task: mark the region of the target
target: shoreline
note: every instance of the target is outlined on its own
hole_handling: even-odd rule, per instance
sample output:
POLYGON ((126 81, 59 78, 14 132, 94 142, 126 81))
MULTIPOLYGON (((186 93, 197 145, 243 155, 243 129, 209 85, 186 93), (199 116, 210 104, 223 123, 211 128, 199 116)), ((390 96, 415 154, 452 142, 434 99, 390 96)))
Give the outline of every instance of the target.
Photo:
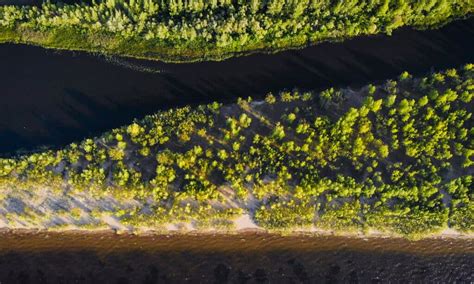
MULTIPOLYGON (((204 62, 219 62, 231 59, 258 54, 265 55, 270 55, 282 52, 299 50, 326 43, 341 43, 345 41, 366 37, 392 36, 393 35, 381 32, 373 34, 362 34, 354 36, 340 36, 294 43, 290 42, 288 45, 288 39, 281 39, 282 45, 277 41, 270 46, 268 43, 257 42, 241 47, 237 50, 220 50, 214 47, 199 49, 201 51, 190 49, 187 55, 176 55, 173 47, 157 46, 155 50, 143 50, 133 53, 119 49, 115 50, 102 46, 93 46, 94 38, 94 34, 89 35, 83 39, 83 41, 73 45, 59 42, 49 42, 45 40, 47 33, 53 34, 62 32, 61 29, 53 29, 46 33, 37 31, 33 31, 25 37, 21 28, 4 28, 0 27, 0 44, 20 44, 39 47, 53 51, 84 52, 92 55, 96 55, 108 57, 118 57, 132 59, 154 61, 159 61, 164 63, 175 64, 197 63, 204 62)), ((410 29, 414 31, 420 31, 440 29, 454 23, 467 20, 474 16, 471 12, 464 15, 454 17, 430 26, 405 25, 394 30, 394 32, 398 32, 404 29, 410 29)), ((131 46, 135 50, 140 50, 143 43, 132 40, 132 44, 125 50, 130 50, 131 46)), ((70 32, 76 32, 73 28, 70 32)))
POLYGON ((3 234, 16 235, 45 234, 87 235, 89 236, 98 235, 131 236, 143 237, 176 236, 243 236, 250 235, 288 237, 308 237, 312 238, 329 237, 355 239, 363 240, 372 239, 399 240, 417 241, 424 240, 436 240, 440 239, 463 240, 474 240, 474 233, 471 232, 467 233, 448 228, 436 233, 430 233, 418 238, 413 238, 393 233, 388 233, 369 229, 368 233, 357 231, 340 231, 319 229, 315 228, 307 229, 298 229, 281 231, 273 230, 267 230, 263 228, 247 227, 246 228, 225 230, 219 229, 187 229, 161 230, 156 228, 144 227, 136 227, 132 229, 124 230, 120 230, 112 228, 106 228, 100 227, 93 229, 84 229, 74 226, 67 228, 58 229, 52 228, 14 228, 0 227, 0 240, 3 234))

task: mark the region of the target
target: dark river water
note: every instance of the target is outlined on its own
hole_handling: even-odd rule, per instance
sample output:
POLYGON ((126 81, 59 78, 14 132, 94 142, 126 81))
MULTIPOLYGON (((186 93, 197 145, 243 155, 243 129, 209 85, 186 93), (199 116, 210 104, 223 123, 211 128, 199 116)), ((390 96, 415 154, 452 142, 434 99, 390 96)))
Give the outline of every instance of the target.
POLYGON ((0 45, 0 155, 6 156, 17 150, 34 150, 41 146, 58 147, 88 136, 98 135, 102 132, 131 122, 132 118, 139 118, 162 109, 188 104, 234 100, 238 97, 263 97, 267 92, 296 87, 304 89, 323 89, 333 86, 361 86, 371 82, 395 77, 403 71, 408 70, 415 74, 421 74, 430 70, 457 66, 469 62, 474 62, 474 18, 455 22, 438 30, 418 31, 407 28, 396 31, 392 36, 363 37, 339 43, 325 43, 297 51, 282 52, 274 55, 259 54, 217 62, 182 64, 168 64, 126 59, 109 59, 84 53, 45 50, 37 47, 12 45, 0 45))
POLYGON ((309 237, 301 236, 285 237, 261 234, 221 235, 147 236, 115 235, 111 233, 90 235, 50 233, 28 234, 6 234, 0 234, 0 283, 422 283, 472 283, 474 279, 474 240, 434 239, 413 242, 402 239, 356 239, 340 237, 309 237))

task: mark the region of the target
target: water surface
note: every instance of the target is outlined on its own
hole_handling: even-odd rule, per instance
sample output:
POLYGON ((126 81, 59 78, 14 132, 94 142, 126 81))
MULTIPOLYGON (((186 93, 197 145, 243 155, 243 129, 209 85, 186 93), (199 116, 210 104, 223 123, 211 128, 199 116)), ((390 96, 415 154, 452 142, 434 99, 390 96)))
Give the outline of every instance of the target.
POLYGON ((31 46, 6 44, 0 46, 0 156, 22 149, 33 150, 43 145, 58 147, 83 138, 96 135, 162 109, 189 104, 207 103, 215 100, 225 102, 248 96, 261 98, 269 91, 277 91, 285 88, 324 89, 333 86, 361 86, 372 82, 394 77, 407 69, 416 74, 422 74, 432 68, 439 69, 458 66, 467 62, 474 62, 474 18, 452 23, 439 30, 417 31, 407 28, 398 30, 391 36, 362 37, 340 43, 325 43, 297 51, 289 51, 271 55, 259 54, 217 62, 182 64, 169 64, 126 59, 114 59, 114 64, 102 57, 78 52, 53 51, 31 46))
POLYGON ((282 283, 377 283, 381 282, 404 283, 432 282, 441 283, 469 283, 474 281, 474 240, 431 239, 414 242, 403 239, 361 239, 338 237, 281 236, 261 234, 221 235, 179 235, 147 236, 115 235, 110 233, 98 234, 42 233, 34 234, 18 234, 2 233, 0 239, 0 282, 11 283, 72 283, 76 282, 99 283, 282 283))

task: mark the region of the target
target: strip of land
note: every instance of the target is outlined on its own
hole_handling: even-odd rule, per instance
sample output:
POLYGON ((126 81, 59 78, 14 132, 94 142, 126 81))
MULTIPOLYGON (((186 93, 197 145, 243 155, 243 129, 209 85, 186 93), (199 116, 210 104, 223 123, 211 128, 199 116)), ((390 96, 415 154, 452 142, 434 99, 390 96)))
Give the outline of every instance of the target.
POLYGON ((396 79, 358 89, 330 89, 320 92, 283 91, 278 94, 268 94, 265 100, 239 99, 237 103, 224 105, 217 103, 162 111, 100 136, 72 144, 65 148, 0 160, 0 227, 8 229, 89 230, 112 228, 120 232, 236 232, 249 229, 280 233, 298 233, 395 236, 418 238, 436 235, 471 236, 474 226, 474 121, 472 117, 474 90, 474 64, 467 64, 463 67, 432 73, 422 78, 413 78, 407 71, 396 79))
POLYGON ((12 5, 0 6, 0 42, 8 42, 32 44, 50 48, 77 50, 174 62, 185 62, 215 60, 222 60, 230 57, 257 52, 274 52, 287 49, 299 48, 325 41, 342 40, 362 35, 389 34, 400 27, 407 26, 422 29, 435 28, 454 20, 469 17, 474 9, 472 1, 459 0, 411 1, 393 1, 387 0, 365 1, 334 1, 326 0, 308 1, 270 0, 232 1, 226 0, 210 1, 194 0, 190 1, 174 0, 107 0, 88 2, 88 1, 66 4, 59 2, 46 2, 40 5, 12 5))

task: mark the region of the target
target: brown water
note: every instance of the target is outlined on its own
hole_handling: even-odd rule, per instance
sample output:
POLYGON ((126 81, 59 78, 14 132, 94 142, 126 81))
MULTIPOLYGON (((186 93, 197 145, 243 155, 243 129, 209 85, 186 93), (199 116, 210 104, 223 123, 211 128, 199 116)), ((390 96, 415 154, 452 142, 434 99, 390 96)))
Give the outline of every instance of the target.
POLYGON ((454 22, 438 30, 418 31, 408 28, 398 30, 391 36, 360 37, 340 43, 325 43, 300 50, 268 55, 257 54, 223 61, 186 64, 170 64, 124 59, 117 59, 119 63, 111 63, 103 58, 82 53, 52 51, 36 47, 19 45, 0 45, 0 155, 6 155, 20 149, 33 150, 42 145, 56 147, 130 123, 133 118, 139 118, 156 111, 186 104, 198 104, 217 100, 222 102, 235 101, 237 97, 248 97, 261 98, 269 91, 277 91, 285 88, 322 89, 334 86, 359 86, 395 77, 406 70, 418 75, 428 72, 431 68, 438 69, 457 67, 468 62, 474 62, 474 17, 467 20, 454 22), (161 70, 161 73, 140 72, 144 69, 161 70))
POLYGON ((93 234, 53 233, 2 233, 0 237, 0 283, 184 283, 301 283, 366 283, 393 282, 397 283, 440 282, 472 283, 474 279, 474 240, 446 239, 428 239, 414 242, 403 239, 361 239, 329 236, 325 237, 295 236, 287 237, 252 233, 236 235, 175 235, 149 236, 115 235, 111 233, 93 234))

